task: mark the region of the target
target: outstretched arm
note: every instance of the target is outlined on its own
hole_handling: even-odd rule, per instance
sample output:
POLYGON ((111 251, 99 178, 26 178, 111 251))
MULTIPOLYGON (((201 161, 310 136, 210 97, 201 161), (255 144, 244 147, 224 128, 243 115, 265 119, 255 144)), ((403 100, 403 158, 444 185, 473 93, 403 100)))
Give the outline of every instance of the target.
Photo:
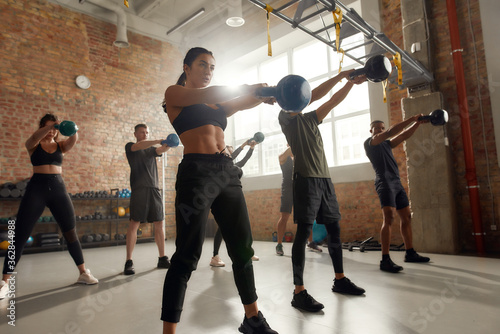
POLYGON ((419 121, 418 118, 423 115, 421 113, 420 115, 416 115, 411 118, 411 119, 415 119, 415 122, 409 127, 404 130, 394 137, 390 139, 390 144, 392 148, 396 147, 397 146, 404 141, 411 137, 415 132, 419 126, 421 124, 427 121, 419 121))
MULTIPOLYGON (((395 147, 407 138, 398 139, 392 143, 392 140, 396 139, 399 134, 408 126, 413 123, 418 121, 418 117, 422 115, 416 115, 407 119, 394 125, 385 131, 375 135, 372 138, 370 145, 374 146, 378 145, 391 137, 391 147, 395 147)), ((409 135, 411 136, 416 129, 409 135)))
POLYGON ((79 137, 78 134, 78 132, 77 131, 74 135, 69 137, 65 140, 60 142, 62 152, 65 153, 72 149, 76 143, 79 137))
POLYGON ((161 144, 161 141, 163 140, 145 140, 135 143, 131 146, 131 150, 132 152, 141 150, 146 149, 154 145, 161 144))
POLYGON ((348 71, 344 71, 340 73, 336 76, 329 79, 321 84, 317 87, 312 90, 311 95, 311 99, 310 103, 312 103, 318 100, 319 100, 323 97, 339 82, 344 78, 345 78, 354 70, 350 70, 348 71))
POLYGON ((316 114, 319 122, 321 122, 328 114, 331 110, 343 101, 353 86, 355 84, 349 80, 344 86, 343 88, 342 88, 338 91, 326 102, 322 105, 316 110, 316 114))
POLYGON ((25 145, 26 148, 30 153, 39 143, 49 132, 51 130, 54 128, 53 125, 47 125, 37 130, 26 140, 25 145))

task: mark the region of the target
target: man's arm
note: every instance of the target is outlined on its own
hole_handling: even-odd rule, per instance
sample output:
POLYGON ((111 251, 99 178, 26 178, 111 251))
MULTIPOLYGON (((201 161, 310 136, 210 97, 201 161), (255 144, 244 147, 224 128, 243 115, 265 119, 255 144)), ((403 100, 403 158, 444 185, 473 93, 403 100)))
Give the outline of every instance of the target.
POLYGON ((352 87, 353 87, 354 83, 349 81, 338 91, 326 102, 322 105, 316 110, 316 114, 319 122, 321 123, 324 118, 329 114, 331 110, 343 101, 348 94, 352 87))
POLYGON ((426 121, 419 121, 418 118, 423 114, 419 115, 413 116, 413 118, 416 117, 417 118, 415 122, 409 127, 394 137, 390 139, 390 144, 392 148, 396 147, 397 146, 404 141, 411 137, 415 132, 419 125, 425 122, 426 121))
POLYGON ((161 141, 163 140, 144 140, 133 144, 131 147, 131 151, 134 152, 140 150, 146 149, 154 145, 161 144, 161 141))
POLYGON ((354 70, 349 70, 351 71, 344 71, 340 73, 336 76, 329 79, 321 84, 317 87, 312 90, 311 95, 311 99, 310 103, 312 103, 322 98, 339 82, 344 78, 345 78, 354 70))
MULTIPOLYGON (((409 118, 392 126, 385 131, 380 133, 373 136, 371 142, 370 140, 370 145, 374 146, 378 145, 388 139, 394 137, 396 137, 392 139, 396 139, 398 134, 400 134, 406 127, 415 122, 418 122, 418 118, 422 115, 416 115, 409 118)), ((391 147, 394 147, 406 139, 404 138, 396 140, 393 144, 391 141, 391 147)), ((411 136, 416 129, 409 135, 411 136)))

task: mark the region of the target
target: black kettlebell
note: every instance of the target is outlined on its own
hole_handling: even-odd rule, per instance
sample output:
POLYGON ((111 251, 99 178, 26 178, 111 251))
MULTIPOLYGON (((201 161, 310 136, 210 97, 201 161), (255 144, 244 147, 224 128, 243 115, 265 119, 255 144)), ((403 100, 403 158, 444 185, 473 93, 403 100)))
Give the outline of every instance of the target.
POLYGON ((437 126, 443 125, 447 123, 448 121, 448 114, 445 110, 441 109, 437 109, 433 111, 427 116, 423 116, 419 117, 419 120, 429 120, 432 125, 437 126))
POLYGON ((392 72, 392 65, 389 59, 383 55, 377 55, 368 59, 363 68, 358 69, 350 73, 349 77, 351 80, 358 76, 365 75, 367 79, 372 82, 380 82, 386 80, 392 72))
POLYGON ((309 83, 303 77, 296 75, 287 75, 278 82, 277 86, 273 87, 262 87, 257 92, 257 96, 268 97, 275 97, 277 102, 284 111, 289 112, 300 112, 308 105, 311 99, 311 89, 309 83))

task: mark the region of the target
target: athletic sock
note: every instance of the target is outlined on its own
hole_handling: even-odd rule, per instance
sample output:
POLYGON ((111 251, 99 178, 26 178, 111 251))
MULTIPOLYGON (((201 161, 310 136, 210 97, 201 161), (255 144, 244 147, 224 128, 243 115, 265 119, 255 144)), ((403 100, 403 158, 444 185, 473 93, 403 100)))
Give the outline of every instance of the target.
POLYGON ((388 254, 382 254, 382 261, 385 261, 390 260, 390 255, 388 254))

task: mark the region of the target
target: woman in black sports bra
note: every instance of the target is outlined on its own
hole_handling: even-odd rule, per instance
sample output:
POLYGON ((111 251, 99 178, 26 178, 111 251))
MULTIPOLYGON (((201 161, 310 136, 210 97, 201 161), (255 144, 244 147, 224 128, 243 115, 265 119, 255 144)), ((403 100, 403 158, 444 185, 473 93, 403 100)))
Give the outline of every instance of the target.
POLYGON ((72 149, 78 138, 78 133, 64 140, 56 141, 58 132, 53 125, 60 123, 54 114, 47 114, 40 120, 39 129, 30 136, 25 144, 33 166, 33 174, 27 186, 19 207, 14 227, 14 254, 10 253, 5 257, 2 281, 6 283, 10 276, 9 272, 14 272, 23 250, 36 222, 47 206, 58 224, 67 242, 67 247, 80 273, 77 283, 88 284, 95 284, 99 282, 85 267, 81 246, 76 231, 76 223, 73 205, 67 192, 61 175, 62 171, 63 154, 72 149))
POLYGON ((178 168, 176 184, 176 250, 171 259, 171 266, 167 272, 164 284, 162 309, 163 333, 174 334, 181 315, 187 283, 199 260, 205 235, 205 226, 210 209, 224 237, 232 264, 234 278, 245 312, 245 316, 239 330, 244 333, 263 333, 272 334, 277 332, 271 329, 257 307, 253 268, 251 259, 254 253, 252 247, 252 237, 248 213, 238 174, 240 170, 235 166, 231 157, 225 153, 224 130, 227 123, 227 118, 238 111, 252 108, 263 102, 274 104, 274 99, 258 99, 255 94, 257 89, 266 85, 243 85, 234 90, 221 86, 206 87, 210 84, 215 66, 215 60, 211 52, 202 48, 191 48, 184 59, 183 72, 176 85, 167 88, 163 107, 184 146, 184 156, 178 168))

